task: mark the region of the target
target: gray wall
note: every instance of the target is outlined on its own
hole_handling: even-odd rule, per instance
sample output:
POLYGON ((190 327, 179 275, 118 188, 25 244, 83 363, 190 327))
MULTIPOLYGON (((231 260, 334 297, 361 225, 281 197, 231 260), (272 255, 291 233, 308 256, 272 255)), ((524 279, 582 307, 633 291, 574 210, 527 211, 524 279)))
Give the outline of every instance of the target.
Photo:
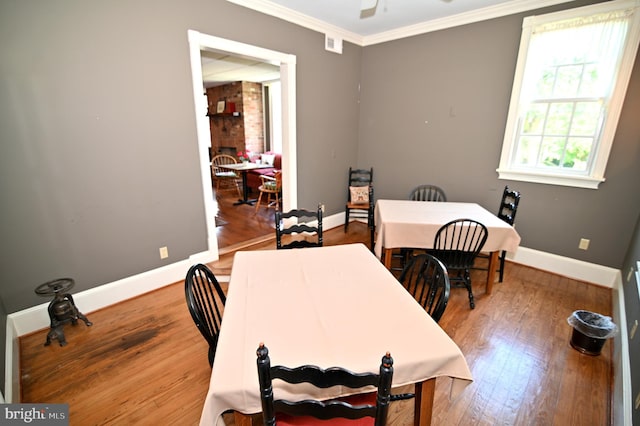
POLYGON ((322 200, 335 214, 344 202, 344 170, 356 162, 358 81, 362 48, 346 44, 343 56, 324 51, 324 36, 220 0, 192 0, 187 2, 51 0, 0 1, 0 131, 2 143, 0 189, 2 200, 0 294, 9 313, 49 301, 34 295, 33 288, 51 279, 69 276, 76 280, 75 293, 174 262, 206 249, 205 219, 199 168, 187 34, 190 29, 297 55, 300 205, 313 206, 322 200), (170 257, 160 261, 158 247, 168 246, 170 257))
MULTIPOLYGON (((449 29, 364 48, 363 56, 362 93, 358 162, 375 167, 376 198, 405 198, 413 186, 422 183, 432 183, 443 187, 451 201, 474 201, 493 211, 497 210, 503 187, 507 184, 523 193, 516 220, 516 227, 522 238, 521 246, 620 269, 640 207, 637 187, 640 180, 640 122, 637 118, 640 112, 640 61, 637 60, 608 165, 605 182, 596 190, 499 180, 497 173, 520 37, 522 19, 532 12, 449 29), (578 250, 579 238, 591 239, 589 251, 578 250)), ((571 2, 572 6, 589 2, 571 2)))
MULTIPOLYGON (((2 199, 0 270, 0 296, 8 314, 47 301, 34 295, 33 288, 46 281, 67 275, 76 279, 75 293, 174 262, 206 249, 204 210, 199 172, 187 37, 188 29, 297 55, 299 205, 310 207, 323 201, 329 215, 344 210, 346 171, 350 165, 374 166, 377 198, 404 198, 413 185, 425 182, 441 184, 451 200, 475 201, 494 211, 505 182, 524 192, 516 223, 523 246, 620 269, 640 210, 637 184, 640 180, 639 135, 640 68, 637 61, 606 175, 607 180, 597 191, 499 180, 496 174, 520 34, 522 14, 362 48, 346 43, 342 56, 324 51, 324 36, 220 0, 189 0, 184 2, 53 0, 0 1, 0 195, 2 199), (580 237, 592 239, 589 252, 576 249, 580 237), (160 246, 169 246, 171 256, 162 262, 157 251, 160 246)), ((591 2, 571 2, 563 8, 591 2)))

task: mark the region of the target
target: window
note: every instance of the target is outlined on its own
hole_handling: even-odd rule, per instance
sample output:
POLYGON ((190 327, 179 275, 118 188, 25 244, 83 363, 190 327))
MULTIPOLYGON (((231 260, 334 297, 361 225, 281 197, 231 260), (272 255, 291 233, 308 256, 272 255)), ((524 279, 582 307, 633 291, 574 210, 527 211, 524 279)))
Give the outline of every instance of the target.
POLYGON ((604 173, 640 38, 639 0, 620 0, 544 15, 525 18, 500 163, 498 170, 499 178, 596 189, 604 179, 604 173))

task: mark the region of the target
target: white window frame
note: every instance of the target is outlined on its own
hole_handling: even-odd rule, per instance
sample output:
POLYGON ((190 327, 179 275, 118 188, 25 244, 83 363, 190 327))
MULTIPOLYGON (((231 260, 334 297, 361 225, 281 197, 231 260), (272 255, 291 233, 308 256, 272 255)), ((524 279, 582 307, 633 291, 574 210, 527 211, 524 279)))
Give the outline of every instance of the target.
POLYGON ((617 127, 620 114, 640 41, 640 0, 616 0, 588 6, 537 16, 528 17, 524 19, 521 39, 504 138, 500 162, 498 169, 499 179, 503 179, 595 189, 605 180, 605 171, 617 127), (533 28, 541 24, 618 10, 619 9, 635 9, 629 28, 628 36, 619 67, 617 81, 613 90, 599 142, 595 144, 594 162, 588 174, 580 173, 557 173, 538 170, 527 170, 519 169, 511 164, 517 138, 522 81, 524 76, 529 45, 533 28))

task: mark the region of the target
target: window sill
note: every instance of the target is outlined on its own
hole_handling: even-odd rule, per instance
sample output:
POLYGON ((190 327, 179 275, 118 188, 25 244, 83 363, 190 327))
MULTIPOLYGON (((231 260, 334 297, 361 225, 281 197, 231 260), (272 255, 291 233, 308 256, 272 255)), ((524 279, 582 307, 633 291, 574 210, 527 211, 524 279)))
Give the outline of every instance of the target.
POLYGON ((597 178, 586 176, 582 177, 574 176, 565 176, 554 174, 548 174, 531 172, 507 170, 497 169, 500 179, 538 183, 592 189, 598 189, 599 184, 605 180, 604 178, 597 178))

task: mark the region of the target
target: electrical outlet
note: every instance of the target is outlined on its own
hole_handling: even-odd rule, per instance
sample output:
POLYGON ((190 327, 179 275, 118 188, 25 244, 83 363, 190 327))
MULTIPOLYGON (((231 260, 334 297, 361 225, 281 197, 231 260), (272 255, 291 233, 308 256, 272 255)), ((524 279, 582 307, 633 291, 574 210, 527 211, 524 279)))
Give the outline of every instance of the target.
POLYGON ((586 250, 588 250, 589 245, 590 241, 589 239, 581 238, 579 244, 579 249, 586 250))
POLYGON ((168 253, 168 249, 165 245, 164 247, 160 247, 159 251, 160 253, 160 258, 163 259, 167 258, 169 256, 168 253))
POLYGON ((638 320, 636 319, 633 326, 632 327, 629 334, 630 336, 630 340, 634 338, 636 332, 638 327, 638 320))

